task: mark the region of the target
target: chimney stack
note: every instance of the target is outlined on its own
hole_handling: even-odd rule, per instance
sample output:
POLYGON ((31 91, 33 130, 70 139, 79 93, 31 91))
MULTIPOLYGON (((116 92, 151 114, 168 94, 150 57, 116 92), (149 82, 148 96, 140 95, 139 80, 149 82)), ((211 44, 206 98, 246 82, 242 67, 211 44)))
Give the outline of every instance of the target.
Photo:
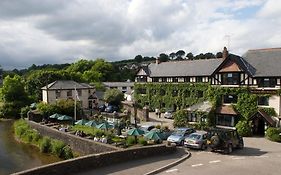
POLYGON ((228 51, 226 47, 223 48, 222 58, 225 59, 228 57, 228 51))

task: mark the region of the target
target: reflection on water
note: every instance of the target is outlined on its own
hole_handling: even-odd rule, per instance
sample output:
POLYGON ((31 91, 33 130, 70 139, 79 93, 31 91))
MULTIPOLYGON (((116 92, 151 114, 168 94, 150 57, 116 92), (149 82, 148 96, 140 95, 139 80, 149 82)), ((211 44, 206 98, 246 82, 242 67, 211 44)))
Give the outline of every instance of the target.
POLYGON ((13 121, 1 121, 0 119, 0 175, 10 174, 11 173, 31 168, 59 161, 61 159, 59 159, 54 156, 52 156, 40 153, 39 149, 36 147, 24 144, 17 142, 14 138, 13 131, 12 127, 13 121))

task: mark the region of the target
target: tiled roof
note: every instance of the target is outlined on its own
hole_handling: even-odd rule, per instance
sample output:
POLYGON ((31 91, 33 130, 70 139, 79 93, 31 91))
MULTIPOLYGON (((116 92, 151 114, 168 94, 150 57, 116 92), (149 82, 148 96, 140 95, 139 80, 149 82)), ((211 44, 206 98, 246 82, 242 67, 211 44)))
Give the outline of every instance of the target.
POLYGON ((221 106, 216 109, 216 113, 220 114, 224 114, 237 115, 237 113, 233 108, 231 105, 223 105, 221 106))
POLYGON ((264 77, 277 76, 281 76, 281 48, 272 48, 268 49, 264 49, 250 50, 245 53, 242 57, 251 65, 256 69, 256 70, 253 76, 256 77, 264 77))
MULTIPOLYGON (((85 83, 78 83, 74 81, 70 80, 59 80, 57 81, 56 81, 47 85, 49 90, 61 90, 66 89, 64 90, 69 89, 75 89, 76 86, 76 89, 93 89, 94 87, 89 85, 85 83)), ((45 86, 40 89, 45 89, 46 91, 46 86, 45 86)))
POLYGON ((203 60, 193 60, 177 61, 163 62, 159 64, 153 63, 147 66, 150 72, 150 77, 167 77, 194 76, 208 76, 212 74, 218 66, 222 63, 223 59, 207 59, 203 60))

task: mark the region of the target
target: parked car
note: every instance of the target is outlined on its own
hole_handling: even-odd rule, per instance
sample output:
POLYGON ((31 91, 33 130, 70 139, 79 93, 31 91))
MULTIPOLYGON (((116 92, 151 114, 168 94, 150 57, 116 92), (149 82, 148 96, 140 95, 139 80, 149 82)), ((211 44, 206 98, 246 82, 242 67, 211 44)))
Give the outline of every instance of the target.
POLYGON ((187 138, 190 134, 195 132, 196 131, 192 128, 176 128, 174 132, 167 138, 167 141, 170 143, 175 143, 177 145, 184 145, 184 141, 186 137, 187 138))
POLYGON ((99 105, 98 110, 101 112, 105 112, 106 106, 104 104, 100 106, 99 105))
POLYGON ((228 154, 232 153, 234 147, 235 148, 243 149, 244 145, 243 138, 240 136, 239 135, 236 129, 237 128, 227 127, 220 127, 218 128, 213 128, 208 131, 208 145, 211 149, 213 151, 223 151, 223 152, 228 154))
POLYGON ((164 114, 164 118, 171 119, 173 118, 173 110, 167 110, 164 114))
POLYGON ((144 123, 146 124, 142 124, 139 128, 144 131, 145 131, 146 134, 148 132, 155 128, 155 125, 148 123, 144 123))
POLYGON ((110 105, 105 108, 105 112, 112 113, 115 111, 117 112, 118 111, 118 107, 113 105, 110 105))
POLYGON ((207 132, 203 131, 198 131, 194 133, 192 133, 186 138, 184 142, 184 146, 187 147, 192 148, 205 150, 207 147, 207 132))

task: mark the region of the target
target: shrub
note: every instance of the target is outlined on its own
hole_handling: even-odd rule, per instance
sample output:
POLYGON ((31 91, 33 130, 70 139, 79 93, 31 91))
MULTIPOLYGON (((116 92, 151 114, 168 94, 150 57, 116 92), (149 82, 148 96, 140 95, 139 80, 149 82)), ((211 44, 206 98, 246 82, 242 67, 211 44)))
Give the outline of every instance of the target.
POLYGON ((40 151, 43 153, 47 153, 51 152, 51 139, 48 137, 43 137, 43 138, 39 145, 40 151))
POLYGON ((174 116, 174 126, 180 127, 184 127, 185 126, 188 124, 188 121, 186 113, 184 110, 180 110, 176 112, 174 116))
POLYGON ((281 142, 281 136, 279 135, 281 132, 281 130, 277 128, 276 128, 271 127, 267 129, 266 132, 266 138, 267 138, 272 141, 277 142, 281 142))
POLYGON ((136 140, 135 137, 128 137, 126 141, 127 145, 130 146, 136 144, 136 140))
POLYGON ((51 143, 51 152, 57 156, 61 158, 62 158, 63 152, 63 148, 65 147, 65 143, 61 142, 63 141, 56 140, 52 140, 51 143))
POLYGON ((250 124, 246 121, 239 121, 236 125, 237 130, 239 134, 240 135, 245 137, 250 136, 252 135, 251 128, 250 124))
POLYGON ((64 146, 62 150, 62 154, 61 158, 66 159, 70 159, 74 157, 73 153, 70 147, 68 146, 64 146))
POLYGON ((147 141, 142 137, 143 138, 139 138, 138 143, 144 146, 148 145, 147 144, 147 141))

